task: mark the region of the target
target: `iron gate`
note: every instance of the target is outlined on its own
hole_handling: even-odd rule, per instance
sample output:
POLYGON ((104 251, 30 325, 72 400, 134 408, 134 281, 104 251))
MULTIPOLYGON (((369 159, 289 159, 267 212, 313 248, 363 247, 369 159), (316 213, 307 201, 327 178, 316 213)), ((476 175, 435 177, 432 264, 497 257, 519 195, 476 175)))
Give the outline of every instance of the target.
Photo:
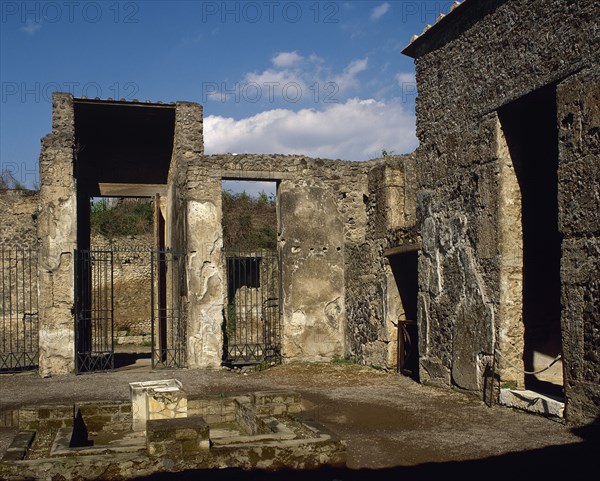
POLYGON ((38 278, 37 265, 38 253, 37 246, 16 246, 2 243, 0 247, 0 257, 1 279, 0 289, 1 305, 0 336, 0 372, 14 372, 37 368, 39 355, 38 287, 38 278))
POLYGON ((151 272, 152 284, 151 293, 152 315, 151 319, 152 337, 152 367, 177 368, 185 367, 187 363, 186 353, 187 327, 182 308, 182 297, 185 291, 185 256, 184 252, 171 250, 158 250, 151 253, 151 272))
POLYGON ((186 366, 186 325, 181 306, 182 287, 184 283, 184 253, 166 249, 131 248, 127 249, 109 248, 111 249, 77 250, 75 254, 77 260, 75 286, 76 369, 78 373, 110 370, 115 368, 115 316, 128 317, 128 309, 132 309, 133 300, 145 305, 145 319, 149 325, 151 360, 152 368, 162 367, 177 368, 186 366), (133 270, 135 279, 126 281, 121 276, 124 269, 133 270))
POLYGON ((75 276, 75 317, 76 369, 78 373, 110 370, 114 368, 113 281, 113 252, 109 250, 75 250, 76 261, 75 276))
POLYGON ((280 260, 276 251, 262 250, 254 252, 230 251, 225 253, 226 264, 227 290, 224 330, 224 364, 249 364, 272 360, 279 362, 281 357, 280 335, 281 331, 280 318, 280 260))

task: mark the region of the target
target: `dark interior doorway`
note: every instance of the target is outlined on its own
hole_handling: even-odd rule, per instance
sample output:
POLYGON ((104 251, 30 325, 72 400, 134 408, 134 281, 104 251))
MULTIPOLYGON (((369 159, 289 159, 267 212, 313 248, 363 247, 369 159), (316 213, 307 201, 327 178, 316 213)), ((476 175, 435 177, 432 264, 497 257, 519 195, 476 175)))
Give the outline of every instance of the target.
MULTIPOLYGON (((74 173, 77 189, 77 258, 75 298, 76 332, 76 372, 89 372, 127 366, 141 357, 151 358, 152 366, 181 367, 185 364, 185 324, 180 317, 181 305, 180 292, 184 254, 165 247, 165 219, 162 213, 160 199, 165 199, 174 139, 176 105, 135 102, 74 99, 75 127, 75 152, 74 173), (147 210, 151 240, 142 246, 127 245, 129 218, 118 219, 126 227, 125 232, 115 232, 107 246, 99 248, 92 243, 90 199, 113 197, 125 202, 134 197, 147 197, 147 207, 154 202, 154 209, 147 210), (115 335, 125 330, 120 318, 134 318, 137 314, 131 295, 120 306, 119 299, 126 290, 120 283, 120 273, 144 271, 144 276, 131 276, 139 283, 137 295, 151 326, 150 341, 143 339, 141 349, 115 347, 115 335)), ((108 227, 116 226, 108 220, 108 227)))
POLYGON ((225 262, 226 284, 223 330, 224 339, 222 360, 224 365, 242 365, 281 361, 281 331, 280 290, 281 268, 277 245, 277 184, 271 181, 233 180, 224 180, 222 198, 223 245, 225 262))
MULTIPOLYGON (((558 138, 556 100, 556 87, 552 85, 541 89, 513 102, 499 110, 499 117, 506 139, 521 192, 523 263, 523 280, 524 366, 526 371, 534 371, 537 366, 534 357, 541 354, 551 358, 560 354, 562 347, 560 323, 561 311, 561 290, 560 267, 562 238, 558 226, 558 138)), ((546 394, 562 395, 562 381, 542 379, 535 375, 525 375, 525 387, 546 394)))
POLYGON ((390 255, 388 259, 392 270, 404 312, 398 320, 398 372, 408 376, 419 382, 419 364, 418 341, 417 310, 418 286, 418 250, 411 251, 390 255))

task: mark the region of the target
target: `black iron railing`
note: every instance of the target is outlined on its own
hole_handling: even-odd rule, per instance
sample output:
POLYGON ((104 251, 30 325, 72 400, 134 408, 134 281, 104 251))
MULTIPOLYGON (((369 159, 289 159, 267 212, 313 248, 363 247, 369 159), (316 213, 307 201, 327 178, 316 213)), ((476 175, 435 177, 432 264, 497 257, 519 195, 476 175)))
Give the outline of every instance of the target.
POLYGON ((227 285, 227 296, 225 304, 224 364, 247 364, 258 363, 269 360, 280 361, 281 356, 280 285, 280 260, 277 252, 270 250, 258 250, 253 252, 235 251, 225 252, 227 285))
POLYGON ((142 316, 147 320, 150 337, 149 355, 152 368, 178 368, 186 366, 186 337, 187 327, 181 306, 184 281, 184 267, 185 253, 167 249, 153 249, 141 247, 121 249, 110 245, 107 249, 77 250, 75 321, 76 343, 76 365, 78 373, 115 369, 115 340, 120 323, 142 316))
POLYGON ((15 372, 37 368, 39 355, 38 284, 38 250, 36 245, 28 246, 9 245, 2 243, 0 247, 0 306, 1 310, 0 321, 0 372, 15 372))

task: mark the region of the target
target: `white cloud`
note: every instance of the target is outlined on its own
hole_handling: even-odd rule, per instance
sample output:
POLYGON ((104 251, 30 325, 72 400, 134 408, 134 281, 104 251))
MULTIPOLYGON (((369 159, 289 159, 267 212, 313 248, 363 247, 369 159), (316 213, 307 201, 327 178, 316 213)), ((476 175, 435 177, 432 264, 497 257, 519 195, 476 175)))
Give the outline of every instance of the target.
POLYGON ((357 87, 359 83, 357 78, 357 74, 367 69, 368 58, 363 58, 365 59, 354 60, 344 69, 343 73, 335 77, 335 82, 340 90, 343 91, 348 89, 357 87))
POLYGON ((296 112, 288 109, 276 109, 262 112, 250 117, 238 120, 217 116, 208 116, 204 121, 204 135, 206 152, 210 154, 230 152, 243 153, 264 153, 301 154, 313 157, 332 158, 340 158, 348 160, 364 160, 380 156, 383 149, 397 153, 411 152, 417 145, 414 114, 398 101, 384 102, 368 99, 364 100, 353 98, 344 103, 330 104, 323 110, 303 109, 296 112))
POLYGON ((371 20, 376 20, 382 17, 388 12, 390 8, 390 4, 386 2, 376 7, 372 10, 371 17, 370 15, 371 20))
POLYGON ((415 73, 413 72, 402 72, 395 75, 394 78, 398 83, 399 86, 401 87, 407 84, 415 84, 416 82, 415 73))
POLYGON ((292 52, 280 52, 273 56, 272 61, 273 65, 277 67, 288 67, 298 63, 304 58, 296 52, 298 51, 294 51, 292 52))
POLYGON ((258 84, 261 88, 261 90, 271 85, 274 93, 279 93, 284 86, 291 84, 298 84, 303 90, 307 88, 302 76, 301 72, 289 69, 281 70, 268 69, 259 73, 254 72, 245 74, 245 82, 258 84))
POLYGON ((31 35, 35 34, 42 26, 40 22, 38 22, 31 18, 27 18, 26 22, 24 26, 20 27, 20 30, 23 31, 28 34, 31 35))
POLYGON ((257 72, 247 72, 242 81, 231 84, 222 83, 213 90, 206 92, 204 98, 223 102, 249 98, 256 98, 271 102, 283 100, 288 101, 295 96, 299 100, 315 100, 318 104, 321 100, 338 101, 346 99, 350 93, 356 96, 356 91, 360 86, 358 75, 367 69, 368 58, 354 60, 345 67, 342 72, 336 73, 326 66, 324 59, 314 54, 304 57, 295 52, 281 52, 272 57, 272 63, 276 66, 257 72))

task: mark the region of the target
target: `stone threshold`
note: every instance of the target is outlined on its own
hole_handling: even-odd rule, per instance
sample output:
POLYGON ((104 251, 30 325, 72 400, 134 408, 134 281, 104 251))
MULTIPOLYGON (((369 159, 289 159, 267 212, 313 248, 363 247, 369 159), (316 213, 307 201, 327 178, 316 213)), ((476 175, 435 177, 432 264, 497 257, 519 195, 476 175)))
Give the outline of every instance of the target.
POLYGON ((564 402, 557 398, 542 394, 529 390, 505 389, 501 389, 500 394, 499 403, 506 406, 550 417, 564 419, 564 402))

